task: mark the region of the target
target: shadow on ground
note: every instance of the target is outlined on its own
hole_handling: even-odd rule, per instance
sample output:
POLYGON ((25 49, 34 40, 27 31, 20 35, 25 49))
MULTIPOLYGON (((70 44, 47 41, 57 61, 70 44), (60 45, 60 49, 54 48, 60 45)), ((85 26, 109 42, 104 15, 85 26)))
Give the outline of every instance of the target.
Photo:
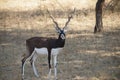
MULTIPOLYGON (((118 27, 111 30, 106 31, 100 34, 93 34, 93 33, 90 29, 86 27, 86 30, 70 30, 67 34, 67 38, 65 47, 63 51, 59 56, 58 63, 58 79, 61 80, 119 80, 120 78, 119 73, 120 75, 120 28, 118 27)), ((39 26, 35 24, 29 25, 29 17, 25 20, 27 22, 28 19, 28 23, 24 23, 21 21, 25 19, 23 18, 15 18, 15 20, 13 19, 13 21, 9 23, 12 20, 7 20, 15 17, 17 16, 12 15, 12 18, 9 14, 5 19, 3 15, 0 19, 1 23, 0 36, 0 77, 1 80, 21 80, 21 60, 23 56, 26 52, 25 45, 25 40, 33 36, 47 36, 54 37, 58 35, 56 34, 55 33, 54 28, 52 29, 48 27, 52 25, 50 23, 47 28, 42 28, 46 26, 36 28, 32 28, 32 26, 39 26), (16 19, 20 19, 18 21, 20 20, 20 22, 15 22, 16 19), (27 29, 30 25, 31 29, 27 29)), ((41 57, 37 60, 36 65, 39 71, 41 80, 46 80, 47 78, 48 71, 47 60, 46 56, 39 56, 41 57)), ((36 80, 40 79, 35 77, 29 63, 26 65, 26 69, 25 71, 26 79, 24 80, 36 80)), ((30 19, 34 20, 35 17, 30 18, 30 19)), ((72 26, 76 26, 75 24, 72 26)), ((23 17, 26 15, 22 14, 24 15, 23 17)))

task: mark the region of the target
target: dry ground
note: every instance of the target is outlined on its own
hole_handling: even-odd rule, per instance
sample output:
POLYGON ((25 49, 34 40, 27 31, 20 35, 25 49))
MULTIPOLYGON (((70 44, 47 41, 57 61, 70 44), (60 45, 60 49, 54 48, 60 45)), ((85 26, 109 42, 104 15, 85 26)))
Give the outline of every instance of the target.
MULTIPOLYGON (((104 32, 99 34, 93 34, 93 31, 95 23, 94 11, 92 10, 77 10, 73 20, 72 19, 69 25, 69 30, 67 34, 66 44, 64 49, 62 53, 60 55, 59 53, 58 62, 58 80, 120 80, 120 21, 120 17, 119 13, 115 13, 111 14, 107 13, 103 16, 104 26, 104 32)), ((21 11, 16 12, 12 11, 1 11, 0 14, 0 67, 0 80, 21 80, 21 60, 23 56, 23 54, 26 54, 25 45, 25 40, 33 36, 58 37, 53 26, 53 24, 46 11, 35 10, 33 11, 27 11, 19 12, 21 11)), ((45 56, 40 56, 37 60, 36 65, 39 71, 40 78, 36 78, 33 73, 32 69, 29 63, 29 61, 25 68, 25 80, 47 80, 48 69, 47 62, 47 57, 45 56)), ((64 12, 58 10, 56 11, 52 11, 50 12, 54 15, 60 26, 63 26, 66 21, 67 15, 69 11, 64 12)))

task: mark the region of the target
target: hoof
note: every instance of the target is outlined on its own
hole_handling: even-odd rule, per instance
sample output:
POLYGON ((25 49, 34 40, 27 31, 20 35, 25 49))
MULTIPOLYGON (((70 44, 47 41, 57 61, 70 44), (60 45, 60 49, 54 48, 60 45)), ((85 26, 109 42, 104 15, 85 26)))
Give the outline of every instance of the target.
POLYGON ((22 75, 22 80, 24 80, 24 75, 22 75))
POLYGON ((38 74, 34 75, 38 78, 39 78, 39 75, 38 74))
POLYGON ((56 80, 58 80, 57 76, 55 79, 56 80))

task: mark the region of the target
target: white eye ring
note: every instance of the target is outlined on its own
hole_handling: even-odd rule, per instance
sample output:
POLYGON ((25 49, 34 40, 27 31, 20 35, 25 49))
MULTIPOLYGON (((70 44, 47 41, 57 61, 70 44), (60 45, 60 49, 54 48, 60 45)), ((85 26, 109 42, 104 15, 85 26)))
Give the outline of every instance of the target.
POLYGON ((61 34, 61 38, 64 39, 65 39, 65 35, 61 34))

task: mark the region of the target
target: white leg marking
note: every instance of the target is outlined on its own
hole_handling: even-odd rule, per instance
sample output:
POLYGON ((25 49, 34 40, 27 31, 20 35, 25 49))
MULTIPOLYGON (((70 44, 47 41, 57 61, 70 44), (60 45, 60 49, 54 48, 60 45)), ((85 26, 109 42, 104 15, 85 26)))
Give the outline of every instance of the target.
MULTIPOLYGON (((48 79, 49 80, 51 80, 51 68, 49 68, 48 79)), ((51 63, 52 58, 50 61, 50 65, 51 63)), ((51 54, 51 56, 52 56, 52 55, 51 54)))
POLYGON ((53 48, 51 52, 52 56, 53 54, 54 62, 54 72, 55 80, 57 79, 57 56, 59 53, 63 48, 53 48))
POLYGON ((57 55, 54 55, 54 72, 55 80, 57 79, 57 55))
POLYGON ((35 62, 37 57, 36 53, 33 57, 33 61, 32 66, 34 73, 36 77, 39 77, 37 70, 35 66, 35 62))
POLYGON ((53 55, 51 55, 51 65, 53 65, 53 55))
POLYGON ((48 80, 51 80, 51 69, 49 69, 48 80))

